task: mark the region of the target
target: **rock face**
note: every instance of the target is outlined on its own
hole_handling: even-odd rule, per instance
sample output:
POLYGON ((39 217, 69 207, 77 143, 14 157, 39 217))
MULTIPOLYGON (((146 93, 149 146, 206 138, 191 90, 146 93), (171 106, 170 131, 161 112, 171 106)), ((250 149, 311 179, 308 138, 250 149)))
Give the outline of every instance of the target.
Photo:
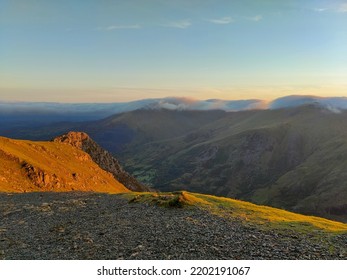
POLYGON ((23 161, 22 165, 22 169, 23 169, 27 177, 31 180, 33 184, 40 188, 51 188, 55 189, 60 187, 60 183, 59 178, 55 175, 57 174, 50 174, 45 171, 30 164, 24 161, 23 161))
POLYGON ((65 143, 77 148, 89 154, 93 161, 96 163, 104 170, 111 173, 115 178, 129 189, 133 191, 150 191, 150 189, 140 183, 133 177, 128 173, 122 169, 117 159, 114 158, 109 152, 105 150, 89 137, 87 133, 81 132, 70 132, 61 136, 60 136, 53 139, 53 142, 65 143))

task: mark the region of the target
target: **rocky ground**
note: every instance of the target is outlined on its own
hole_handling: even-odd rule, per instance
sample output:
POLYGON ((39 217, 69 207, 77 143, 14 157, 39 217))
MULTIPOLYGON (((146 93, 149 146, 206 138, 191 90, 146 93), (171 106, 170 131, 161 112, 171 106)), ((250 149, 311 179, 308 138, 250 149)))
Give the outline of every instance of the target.
POLYGON ((219 217, 198 209, 165 208, 141 203, 128 203, 127 199, 118 195, 111 195, 91 193, 28 193, 24 194, 0 194, 0 259, 347 259, 347 235, 330 236, 297 233, 292 230, 282 231, 266 231, 251 225, 244 225, 240 221, 219 217))

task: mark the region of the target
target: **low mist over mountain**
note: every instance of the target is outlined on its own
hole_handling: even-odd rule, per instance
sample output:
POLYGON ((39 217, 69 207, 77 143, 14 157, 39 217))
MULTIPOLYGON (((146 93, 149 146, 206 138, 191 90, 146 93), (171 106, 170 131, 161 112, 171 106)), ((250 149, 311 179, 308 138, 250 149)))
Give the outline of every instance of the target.
MULTIPOLYGON (((221 110, 227 112, 233 112, 253 110, 279 109, 284 108, 297 107, 305 105, 314 105, 320 107, 327 108, 333 112, 338 113, 342 110, 347 109, 347 98, 343 97, 336 97, 328 98, 309 96, 294 95, 285 97, 279 98, 271 102, 257 99, 241 100, 222 100, 218 99, 198 100, 190 98, 178 97, 172 97, 156 99, 146 99, 128 102, 112 103, 57 103, 35 102, 8 102, 0 101, 0 135, 21 138, 21 132, 31 128, 39 129, 40 127, 55 123, 77 122, 92 121, 100 120, 116 114, 138 110, 161 110, 163 109, 177 111, 208 111, 221 110)), ((25 133, 24 135, 26 139, 42 139, 41 134, 39 137, 25 133)), ((62 129, 61 132, 64 133, 68 130, 62 129)), ((54 136, 58 135, 55 132, 54 136)))
POLYGON ((313 96, 299 96, 289 96, 270 101, 256 99, 242 100, 223 100, 217 99, 199 100, 181 97, 172 97, 157 99, 145 99, 136 101, 116 103, 58 103, 30 102, 0 102, 0 122, 8 121, 37 121, 41 122, 60 121, 84 121, 101 119, 111 115, 141 109, 158 109, 181 110, 222 110, 227 112, 260 109, 275 109, 293 107, 305 105, 314 104, 318 106, 336 109, 347 109, 347 98, 341 97, 326 98, 313 96))
POLYGON ((326 97, 308 96, 294 95, 292 96, 288 96, 277 99, 268 104, 267 108, 272 109, 288 108, 293 107, 297 107, 305 105, 315 105, 319 107, 326 108, 339 113, 339 110, 343 110, 347 109, 347 97, 326 97))
POLYGON ((347 97, 321 97, 313 96, 293 95, 279 98, 272 101, 268 101, 256 99, 242 100, 224 100, 216 99, 202 100, 180 97, 172 97, 157 99, 145 99, 136 101, 119 103, 59 103, 31 102, 0 102, 0 133, 3 135, 11 136, 11 130, 17 131, 21 128, 40 127, 47 124, 56 123, 65 124, 69 122, 80 122, 101 120, 117 114, 141 110, 198 111, 216 111, 233 112, 259 110, 273 110, 298 107, 312 105, 318 108, 324 108, 336 113, 340 113, 343 110, 347 109, 347 97))

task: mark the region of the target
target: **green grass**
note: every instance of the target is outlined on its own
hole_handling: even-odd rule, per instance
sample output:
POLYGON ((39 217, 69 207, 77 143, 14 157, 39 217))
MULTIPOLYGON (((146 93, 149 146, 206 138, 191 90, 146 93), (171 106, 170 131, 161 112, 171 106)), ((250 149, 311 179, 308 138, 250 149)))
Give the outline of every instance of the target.
POLYGON ((301 232, 306 232, 323 231, 333 233, 347 233, 347 224, 329 220, 322 218, 311 216, 302 215, 279 209, 265 206, 256 205, 251 203, 228 198, 200 194, 183 191, 168 193, 129 193, 125 195, 131 203, 145 203, 164 207, 173 208, 195 207, 206 210, 213 214, 229 218, 235 218, 249 224, 254 224, 266 229, 290 229, 301 232))

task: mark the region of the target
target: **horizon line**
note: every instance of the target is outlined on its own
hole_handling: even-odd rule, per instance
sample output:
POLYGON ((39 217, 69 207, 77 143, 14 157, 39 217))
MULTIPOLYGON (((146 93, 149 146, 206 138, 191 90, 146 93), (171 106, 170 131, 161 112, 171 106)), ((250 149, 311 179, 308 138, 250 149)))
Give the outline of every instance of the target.
POLYGON ((281 96, 271 99, 247 98, 232 99, 212 98, 214 97, 208 98, 201 98, 203 99, 187 96, 175 96, 155 97, 143 98, 135 99, 127 101, 91 102, 77 101, 44 101, 38 101, 12 100, 0 99, 0 104, 13 104, 24 103, 33 104, 37 103, 50 104, 116 104, 129 103, 146 100, 151 100, 156 101, 173 99, 180 100, 185 100, 193 102, 224 101, 230 102, 235 101, 256 101, 260 102, 269 103, 273 102, 279 99, 282 99, 288 97, 316 98, 319 99, 327 99, 340 98, 338 99, 346 98, 347 100, 347 95, 325 96, 309 94, 292 94, 286 95, 281 96))

